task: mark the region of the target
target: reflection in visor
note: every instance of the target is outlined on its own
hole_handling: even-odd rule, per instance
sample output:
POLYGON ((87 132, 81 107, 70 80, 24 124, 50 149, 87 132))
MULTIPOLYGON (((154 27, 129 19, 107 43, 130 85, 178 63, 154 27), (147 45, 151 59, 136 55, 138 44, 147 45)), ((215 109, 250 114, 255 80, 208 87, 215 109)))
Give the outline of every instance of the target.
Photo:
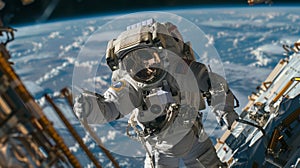
POLYGON ((162 58, 163 58, 161 50, 153 48, 145 48, 141 49, 138 49, 131 52, 126 55, 122 61, 122 63, 125 69, 130 75, 132 78, 139 82, 147 83, 151 83, 155 82, 162 77, 163 71, 163 65, 162 58))

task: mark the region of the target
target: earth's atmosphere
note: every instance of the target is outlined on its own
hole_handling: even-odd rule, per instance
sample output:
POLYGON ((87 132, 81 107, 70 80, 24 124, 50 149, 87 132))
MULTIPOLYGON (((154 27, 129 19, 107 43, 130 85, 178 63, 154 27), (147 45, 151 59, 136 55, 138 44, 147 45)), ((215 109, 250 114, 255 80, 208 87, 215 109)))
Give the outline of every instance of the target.
MULTIPOLYGON (((213 44, 218 52, 223 63, 226 78, 230 86, 240 101, 241 107, 236 111, 240 112, 247 102, 247 97, 267 76, 280 59, 284 57, 282 46, 284 44, 292 44, 299 39, 300 29, 300 7, 268 7, 254 8, 250 7, 248 8, 203 8, 183 9, 164 11, 176 14, 185 18, 201 28, 208 39, 209 43, 213 44)), ((92 163, 87 159, 68 133, 63 125, 50 107, 44 101, 43 96, 46 92, 53 96, 62 88, 72 86, 73 71, 74 67, 78 63, 76 59, 80 51, 89 37, 103 25, 121 14, 114 15, 96 16, 85 18, 75 18, 71 20, 63 20, 51 23, 30 25, 15 27, 18 30, 15 35, 16 39, 8 45, 14 64, 14 68, 36 100, 42 105, 47 116, 53 121, 55 126, 63 136, 81 162, 86 167, 92 167, 92 163)), ((113 148, 119 144, 126 145, 130 145, 124 142, 125 129, 127 124, 127 120, 122 120, 111 123, 117 131, 108 130, 103 126, 93 127, 99 131, 99 136, 108 148, 114 150, 113 148)), ((60 99, 56 99, 56 101, 64 111, 68 118, 78 131, 88 146, 99 159, 104 167, 108 167, 112 166, 111 164, 94 142, 87 134, 66 104, 66 102, 60 99)), ((136 157, 125 156, 114 152, 115 159, 120 163, 121 167, 143 167, 143 148, 136 143, 137 148, 134 151, 131 146, 126 150, 133 150, 136 157)), ((222 134, 223 130, 216 126, 216 122, 208 120, 204 123, 208 130, 213 132, 210 136, 213 141, 222 134)), ((110 75, 105 75, 93 80, 100 86, 100 90, 106 87, 110 84, 110 75)), ((99 53, 104 53, 103 48, 110 39, 103 37, 99 53)), ((94 62, 86 62, 87 66, 94 62)))

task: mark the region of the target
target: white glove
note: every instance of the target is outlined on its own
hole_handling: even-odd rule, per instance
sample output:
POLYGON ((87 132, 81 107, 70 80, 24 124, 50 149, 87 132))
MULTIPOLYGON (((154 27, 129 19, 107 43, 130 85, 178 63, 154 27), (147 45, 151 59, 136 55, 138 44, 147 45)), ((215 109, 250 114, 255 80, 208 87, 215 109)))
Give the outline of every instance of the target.
POLYGON ((97 100, 100 99, 96 96, 88 93, 82 92, 77 98, 76 96, 74 106, 73 108, 75 113, 78 118, 79 119, 81 120, 89 116, 93 110, 98 110, 98 104, 97 100))
POLYGON ((239 115, 234 111, 227 112, 223 111, 216 110, 218 111, 216 113, 218 114, 216 118, 217 120, 221 127, 222 126, 225 124, 226 125, 228 130, 230 130, 233 123, 233 122, 239 118, 239 115))

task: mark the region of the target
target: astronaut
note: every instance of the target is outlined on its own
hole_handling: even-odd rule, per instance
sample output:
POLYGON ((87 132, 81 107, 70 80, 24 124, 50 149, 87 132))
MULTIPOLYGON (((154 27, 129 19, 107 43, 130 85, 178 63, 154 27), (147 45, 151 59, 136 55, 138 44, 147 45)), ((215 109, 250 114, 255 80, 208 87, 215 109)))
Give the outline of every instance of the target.
POLYGON ((141 128, 136 130, 139 137, 146 149, 145 167, 160 168, 166 167, 169 168, 178 167, 180 158, 187 167, 226 167, 226 164, 222 163, 217 156, 213 144, 203 129, 201 110, 205 109, 206 103, 212 107, 212 112, 216 115, 217 121, 221 124, 225 124, 229 130, 232 124, 238 116, 234 109, 234 95, 230 90, 225 79, 216 73, 208 71, 205 65, 195 61, 194 53, 189 42, 184 42, 183 39, 176 26, 169 22, 161 23, 151 19, 141 23, 130 26, 115 39, 108 42, 106 54, 106 60, 108 65, 112 71, 112 83, 111 87, 107 89, 103 95, 84 91, 75 99, 74 110, 78 117, 85 120, 90 124, 100 124, 112 121, 130 115, 128 122, 130 126, 141 128))

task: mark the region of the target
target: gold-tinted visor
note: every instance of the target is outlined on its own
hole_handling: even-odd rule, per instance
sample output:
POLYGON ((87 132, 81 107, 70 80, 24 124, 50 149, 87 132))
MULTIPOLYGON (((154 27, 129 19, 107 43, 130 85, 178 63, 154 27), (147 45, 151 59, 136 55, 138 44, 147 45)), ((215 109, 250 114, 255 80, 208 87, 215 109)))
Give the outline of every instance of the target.
POLYGON ((152 48, 143 48, 141 49, 137 49, 132 51, 128 53, 123 57, 122 64, 125 70, 129 73, 132 78, 139 82, 147 83, 151 83, 157 81, 161 76, 162 78, 163 70, 163 60, 162 49, 152 48))

